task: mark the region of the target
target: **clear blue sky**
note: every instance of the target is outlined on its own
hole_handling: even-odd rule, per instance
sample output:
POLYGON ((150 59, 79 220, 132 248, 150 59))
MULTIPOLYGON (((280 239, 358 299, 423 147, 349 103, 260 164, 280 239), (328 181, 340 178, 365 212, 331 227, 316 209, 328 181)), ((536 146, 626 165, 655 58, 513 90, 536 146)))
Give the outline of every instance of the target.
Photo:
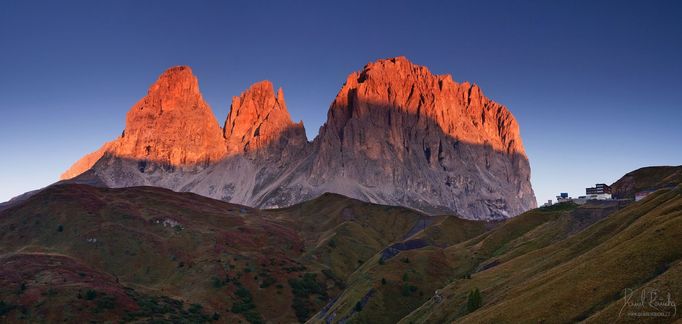
POLYGON ((439 74, 450 73, 455 80, 479 83, 487 96, 508 106, 517 118, 532 168, 532 184, 541 203, 563 190, 575 196, 596 182, 612 183, 624 173, 642 166, 682 163, 682 6, 679 1, 444 1, 309 1, 240 1, 240 5, 225 1, 21 1, 3 1, 0 16, 0 201, 56 181, 60 173, 80 157, 119 135, 124 127, 125 114, 163 70, 174 65, 190 65, 198 77, 203 94, 222 123, 227 114, 232 96, 237 95, 255 81, 268 79, 283 87, 293 119, 302 119, 311 139, 326 118, 327 108, 349 73, 378 58, 403 55, 439 74))

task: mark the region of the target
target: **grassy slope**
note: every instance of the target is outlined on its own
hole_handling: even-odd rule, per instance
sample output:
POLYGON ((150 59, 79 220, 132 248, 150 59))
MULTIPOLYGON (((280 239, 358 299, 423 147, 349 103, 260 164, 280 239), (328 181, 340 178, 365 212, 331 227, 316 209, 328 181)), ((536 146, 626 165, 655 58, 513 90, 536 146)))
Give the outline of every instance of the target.
POLYGON ((675 296, 680 296, 681 281, 679 266, 682 255, 682 188, 677 189, 659 193, 647 199, 616 212, 578 233, 540 248, 531 249, 492 268, 476 273, 469 279, 458 280, 443 289, 444 300, 440 303, 429 300, 401 321, 405 323, 416 322, 438 323, 456 320, 460 322, 485 323, 540 322, 570 322, 584 320, 613 320, 622 304, 623 288, 638 288, 649 285, 672 288, 668 290, 675 296), (466 311, 466 294, 474 288, 480 288, 483 298, 483 307, 468 315, 466 311))
POLYGON ((601 205, 586 205, 579 208, 575 205, 563 204, 549 208, 537 209, 519 216, 489 230, 490 224, 453 219, 438 222, 416 234, 411 238, 423 238, 435 243, 424 248, 401 252, 393 258, 380 265, 378 254, 349 278, 349 286, 335 303, 328 310, 317 314, 312 322, 346 318, 356 322, 385 323, 395 322, 432 297, 435 290, 453 282, 461 281, 469 275, 486 266, 493 266, 531 250, 546 246, 568 236, 572 233, 585 227, 618 208, 617 204, 601 205), (359 312, 355 310, 355 305, 371 290, 372 294, 363 310, 359 312), (414 290, 404 294, 404 285, 414 286, 414 290), (452 233, 444 239, 443 232, 452 233), (382 284, 382 278, 386 280, 386 284, 382 284))
POLYGON ((62 185, 46 189, 22 203, 0 212, 0 258, 15 265, 0 267, 0 319, 35 321, 59 321, 77 318, 94 321, 132 319, 146 322, 155 312, 167 320, 198 322, 210 319, 214 311, 222 322, 253 321, 294 322, 318 312, 309 322, 346 321, 359 323, 426 322, 533 322, 610 321, 619 316, 623 288, 656 288, 681 298, 682 214, 682 188, 659 192, 638 203, 596 202, 581 206, 566 204, 536 209, 502 223, 493 224, 463 220, 449 216, 430 217, 406 208, 373 205, 330 193, 288 208, 262 211, 197 196, 155 188, 103 189, 80 185, 62 185), (394 242, 424 242, 424 247, 406 250, 380 263, 383 250, 394 242), (241 300, 238 288, 248 289, 256 308, 237 314, 229 310, 241 300), (482 291, 483 307, 472 313, 466 312, 466 294, 476 287, 482 291), (86 290, 95 290, 103 299, 83 299, 86 290), (432 297, 438 288, 444 300, 437 304, 432 297), (316 275, 313 284, 305 280, 308 272, 316 275), (162 221, 175 221, 180 226, 165 226, 162 221), (190 304, 202 304, 201 311, 190 304))
MULTIPOLYGON (((105 189, 79 185, 61 185, 51 187, 0 214, 0 255, 60 255, 114 277, 123 286, 151 296, 167 296, 185 302, 185 312, 191 303, 202 304, 207 313, 219 312, 221 320, 232 321, 244 320, 244 314, 235 314, 229 310, 239 298, 236 294, 239 287, 249 289, 256 307, 252 313, 276 322, 297 322, 292 306, 293 292, 289 282, 303 277, 304 273, 314 272, 325 293, 308 296, 306 303, 312 314, 326 304, 325 295, 332 297, 340 292, 348 275, 388 244, 400 240, 426 216, 408 209, 368 204, 336 195, 324 195, 317 199, 285 209, 262 211, 222 202, 187 193, 176 193, 163 189, 146 187, 119 189, 105 189)), ((14 288, 0 289, 0 295, 13 300, 14 288)), ((10 315, 14 316, 20 308, 13 308, 10 315)))
POLYGON ((295 230, 301 234, 306 243, 306 252, 302 259, 313 268, 322 269, 331 269, 339 276, 344 278, 354 271, 364 262, 384 247, 395 241, 399 241, 422 219, 431 217, 409 209, 397 207, 374 205, 334 194, 325 194, 316 199, 283 209, 263 211, 268 218, 292 221, 295 230))
POLYGON ((114 276, 94 269, 69 257, 56 254, 34 253, 20 253, 0 256, 0 288, 0 298, 3 302, 0 306, 0 318, 5 322, 100 322, 109 321, 116 318, 132 322, 145 322, 156 320, 179 322, 201 322, 213 318, 197 307, 186 307, 181 301, 142 294, 119 284, 114 276))
POLYGON ((450 263, 441 245, 458 243, 481 234, 486 230, 486 223, 447 217, 436 217, 433 223, 406 239, 412 240, 421 239, 429 243, 426 247, 414 250, 402 251, 397 255, 380 263, 381 253, 376 254, 352 274, 348 280, 348 286, 340 296, 324 310, 311 319, 311 322, 322 322, 329 320, 351 319, 355 321, 371 323, 388 323, 395 322, 429 298, 434 290, 444 285, 459 275, 455 264, 450 263), (361 312, 356 309, 358 302, 363 303, 361 312))

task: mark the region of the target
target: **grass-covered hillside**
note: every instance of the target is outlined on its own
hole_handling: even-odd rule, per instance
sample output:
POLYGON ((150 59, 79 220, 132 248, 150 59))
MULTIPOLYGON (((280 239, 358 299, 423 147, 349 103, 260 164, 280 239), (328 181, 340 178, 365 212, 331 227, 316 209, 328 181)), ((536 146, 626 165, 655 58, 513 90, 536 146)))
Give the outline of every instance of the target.
MULTIPOLYGON (((348 288, 339 297, 314 317, 311 322, 334 322, 346 320, 364 323, 393 323, 401 320, 415 310, 439 298, 449 298, 447 287, 471 283, 482 273, 505 267, 509 262, 569 238, 625 206, 625 202, 597 202, 579 207, 573 204, 561 204, 533 210, 495 226, 488 223, 489 229, 468 240, 459 240, 441 245, 436 244, 405 250, 389 258, 385 258, 383 253, 379 253, 349 277, 348 288)), ((434 323, 456 319, 464 311, 459 301, 448 301, 447 316, 437 318, 434 323)), ((503 293, 510 281, 517 280, 512 276, 495 278, 490 284, 499 284, 499 292, 503 293)), ((427 237, 438 230, 435 225, 418 233, 413 237, 427 237)), ((522 272, 533 277, 537 272, 529 264, 522 272)), ((415 317, 415 323, 427 319, 422 317, 415 317)), ((465 224, 457 224, 461 229, 465 224)))
POLYGON ((682 301, 682 188, 674 173, 641 169, 630 174, 630 189, 665 183, 665 187, 641 201, 596 201, 581 205, 566 203, 535 209, 505 221, 490 223, 465 220, 452 216, 428 216, 406 208, 373 205, 330 193, 285 209, 259 210, 194 195, 149 187, 110 189, 73 184, 53 185, 0 212, 0 322, 93 322, 354 323, 466 323, 669 322, 681 319, 670 304, 682 301), (634 303, 643 296, 655 296, 653 311, 649 303, 634 303), (661 311, 661 316, 639 316, 661 311))
POLYGON ((483 267, 479 267, 469 276, 452 282, 441 289, 439 299, 431 298, 400 321, 404 323, 439 323, 455 321, 465 323, 505 323, 536 322, 559 323, 583 321, 599 323, 612 322, 671 322, 681 317, 671 306, 657 306, 660 311, 669 312, 666 317, 628 315, 630 311, 652 312, 653 308, 626 305, 626 299, 634 295, 638 301, 643 291, 647 297, 650 291, 657 291, 658 297, 666 300, 669 293, 673 301, 682 299, 682 187, 671 190, 662 190, 644 200, 612 213, 579 231, 565 230, 572 228, 570 217, 584 207, 577 208, 555 218, 539 209, 524 214, 508 223, 527 223, 544 216, 550 220, 520 235, 509 235, 506 224, 484 236, 489 237, 500 230, 506 239, 500 240, 483 254, 477 253, 485 244, 485 239, 478 244, 476 239, 451 248, 456 259, 471 257, 482 260, 483 267), (480 292, 479 304, 472 308, 470 294, 476 290, 480 292))
MULTIPOLYGON (((39 321, 108 320, 119 321, 157 319, 261 323, 305 321, 345 288, 348 276, 383 248, 435 222, 439 224, 460 220, 452 216, 430 217, 408 209, 368 204, 337 195, 324 195, 314 200, 285 209, 262 211, 189 194, 149 187, 109 189, 67 184, 52 186, 0 213, 0 256, 3 260, 0 293, 0 320, 34 322, 39 321)), ((458 233, 462 240, 483 232, 483 226, 477 225, 468 233, 458 233)))

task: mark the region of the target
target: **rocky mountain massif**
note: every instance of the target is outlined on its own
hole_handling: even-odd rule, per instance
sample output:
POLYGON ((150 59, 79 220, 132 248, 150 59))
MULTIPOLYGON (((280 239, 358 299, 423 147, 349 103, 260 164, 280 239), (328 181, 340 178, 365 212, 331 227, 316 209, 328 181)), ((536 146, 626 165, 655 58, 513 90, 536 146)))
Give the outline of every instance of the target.
MULTIPOLYGON (((672 187, 667 185, 640 201, 593 201, 580 206, 567 202, 533 210, 499 222, 464 220, 454 216, 429 216, 408 208, 372 204, 334 194, 324 194, 315 199, 281 209, 258 210, 189 193, 180 193, 157 187, 103 188, 76 184, 55 184, 0 212, 0 322, 15 323, 69 322, 280 323, 539 323, 675 322, 681 319, 675 305, 682 297, 682 183, 672 187), (658 312, 653 318, 637 315, 658 312)), ((646 175, 670 173, 668 168, 649 168, 628 174, 635 188, 651 182, 646 175)))
POLYGON ((403 57, 377 61, 350 75, 329 108, 327 120, 314 140, 308 142, 302 123, 292 123, 281 88, 275 93, 272 83, 265 81, 253 85, 238 97, 233 98, 231 109, 222 129, 200 94, 197 80, 188 67, 174 67, 163 73, 144 98, 128 112, 125 130, 120 137, 81 159, 62 175, 63 180, 73 178, 90 169, 99 180, 111 188, 147 185, 164 187, 177 191, 187 191, 230 202, 265 208, 287 206, 316 197, 325 192, 337 193, 370 202, 411 207, 431 214, 454 213, 470 219, 499 219, 514 216, 535 206, 536 202, 530 183, 530 169, 515 119, 505 107, 485 97, 476 85, 454 82, 450 75, 434 75, 425 67, 413 64, 403 57))

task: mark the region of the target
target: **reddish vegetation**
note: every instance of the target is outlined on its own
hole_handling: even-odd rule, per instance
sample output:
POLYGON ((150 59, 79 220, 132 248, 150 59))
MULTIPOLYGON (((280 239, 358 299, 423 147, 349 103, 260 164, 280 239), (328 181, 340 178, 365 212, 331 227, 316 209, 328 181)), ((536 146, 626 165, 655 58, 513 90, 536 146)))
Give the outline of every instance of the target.
MULTIPOLYGON (((125 288, 119 284, 114 276, 94 269, 87 265, 81 264, 68 256, 36 253, 30 254, 11 254, 3 256, 0 261, 3 265, 0 269, 0 287, 13 287, 22 282, 24 287, 18 288, 24 290, 19 297, 18 303, 22 305, 34 305, 42 300, 49 290, 59 291, 68 290, 74 290, 84 294, 86 290, 94 290, 101 294, 106 294, 115 298, 118 312, 133 311, 139 307, 126 293, 125 288)), ((87 307, 88 302, 83 299, 80 303, 87 307)))

